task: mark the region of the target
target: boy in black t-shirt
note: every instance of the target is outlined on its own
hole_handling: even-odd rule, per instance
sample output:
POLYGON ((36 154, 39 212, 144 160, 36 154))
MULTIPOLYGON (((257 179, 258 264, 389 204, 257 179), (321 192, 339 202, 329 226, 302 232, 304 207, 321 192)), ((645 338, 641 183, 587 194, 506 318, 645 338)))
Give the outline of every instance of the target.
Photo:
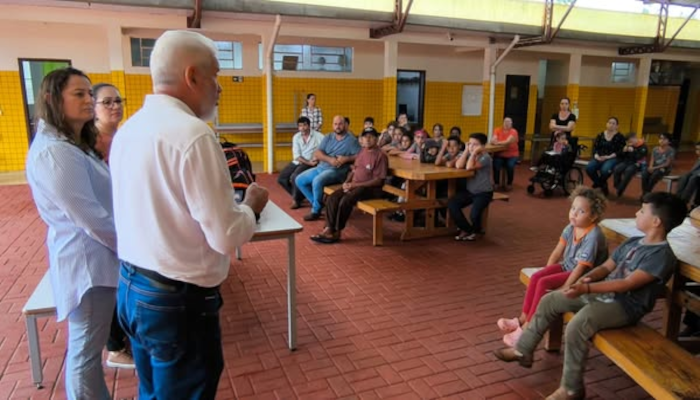
POLYGON ((636 214, 636 227, 645 234, 641 237, 632 237, 620 245, 609 259, 566 289, 552 292, 543 297, 534 316, 515 347, 495 351, 496 357, 507 362, 517 361, 522 367, 531 367, 535 349, 552 322, 562 314, 570 311, 577 312, 566 327, 564 365, 560 387, 548 398, 557 399, 585 399, 583 378, 585 363, 589 348, 588 341, 600 330, 634 325, 654 308, 657 296, 676 269, 677 260, 666 238, 668 233, 683 222, 687 211, 685 204, 679 197, 668 193, 654 192, 644 196, 642 207, 636 214), (585 296, 594 293, 615 293, 611 302, 600 301, 597 296, 585 296), (615 278, 603 280, 613 272, 615 278))

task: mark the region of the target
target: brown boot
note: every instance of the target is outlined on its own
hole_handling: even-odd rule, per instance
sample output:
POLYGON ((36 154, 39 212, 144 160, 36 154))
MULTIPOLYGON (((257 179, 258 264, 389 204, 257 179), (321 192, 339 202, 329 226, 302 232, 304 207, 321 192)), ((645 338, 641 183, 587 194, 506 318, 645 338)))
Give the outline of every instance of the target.
POLYGON ((547 397, 546 396, 546 400, 585 400, 585 390, 578 392, 570 392, 565 389, 562 385, 558 389, 547 397))
POLYGON ((532 355, 522 355, 516 354, 516 350, 513 348, 507 348, 494 351, 494 355, 500 360, 506 362, 518 362, 522 367, 527 368, 531 368, 533 363, 532 355))

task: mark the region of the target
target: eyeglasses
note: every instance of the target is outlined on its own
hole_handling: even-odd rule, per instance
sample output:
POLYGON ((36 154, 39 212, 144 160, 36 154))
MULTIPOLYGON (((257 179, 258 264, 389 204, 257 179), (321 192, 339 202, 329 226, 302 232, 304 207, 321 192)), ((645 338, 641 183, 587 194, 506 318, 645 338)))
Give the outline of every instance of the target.
POLYGON ((111 108, 114 104, 118 107, 122 107, 126 101, 126 99, 118 98, 113 98, 115 99, 110 98, 106 98, 101 101, 96 101, 97 104, 102 104, 102 105, 107 108, 111 108))

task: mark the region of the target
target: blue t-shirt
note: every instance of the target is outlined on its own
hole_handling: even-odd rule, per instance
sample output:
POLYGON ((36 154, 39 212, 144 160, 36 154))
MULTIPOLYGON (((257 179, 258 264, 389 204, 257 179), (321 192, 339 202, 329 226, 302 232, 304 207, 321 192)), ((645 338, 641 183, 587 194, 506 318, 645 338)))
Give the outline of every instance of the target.
MULTIPOLYGON (((345 134, 341 140, 336 140, 336 133, 330 133, 324 137, 318 148, 328 156, 332 157, 341 156, 353 156, 358 154, 361 149, 361 147, 356 137, 348 133, 345 134)), ((317 167, 318 169, 323 170, 335 167, 324 161, 320 161, 317 167)), ((347 163, 338 168, 348 170, 352 163, 347 163)))

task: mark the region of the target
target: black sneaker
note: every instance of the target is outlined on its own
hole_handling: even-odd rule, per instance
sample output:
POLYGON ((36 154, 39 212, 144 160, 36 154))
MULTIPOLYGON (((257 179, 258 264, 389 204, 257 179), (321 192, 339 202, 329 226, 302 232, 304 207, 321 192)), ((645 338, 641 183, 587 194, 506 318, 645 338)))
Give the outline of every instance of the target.
POLYGON ((320 219, 322 214, 318 213, 311 212, 303 217, 304 220, 307 221, 315 221, 320 219))

